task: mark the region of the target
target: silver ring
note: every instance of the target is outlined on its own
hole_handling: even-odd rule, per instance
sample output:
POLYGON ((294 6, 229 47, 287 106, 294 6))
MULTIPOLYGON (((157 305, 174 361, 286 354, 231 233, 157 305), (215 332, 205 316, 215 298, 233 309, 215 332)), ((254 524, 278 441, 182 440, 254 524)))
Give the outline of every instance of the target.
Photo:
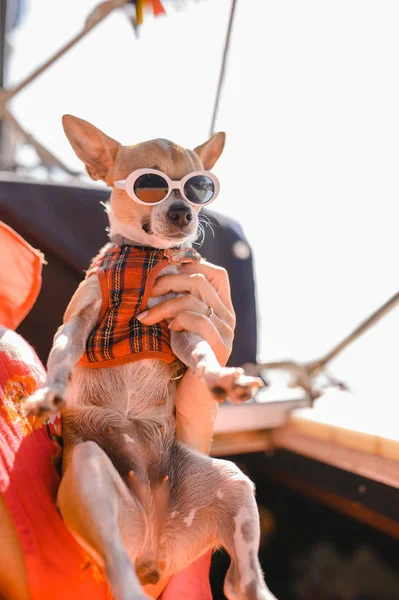
POLYGON ((213 307, 209 307, 207 315, 206 315, 208 319, 211 319, 212 318, 214 314, 214 310, 213 307))

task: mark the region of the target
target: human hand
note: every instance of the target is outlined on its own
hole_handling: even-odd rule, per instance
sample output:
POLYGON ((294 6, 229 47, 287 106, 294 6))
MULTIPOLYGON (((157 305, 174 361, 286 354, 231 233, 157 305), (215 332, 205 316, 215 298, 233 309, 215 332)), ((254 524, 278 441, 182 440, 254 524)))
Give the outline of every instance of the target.
MULTIPOLYGON (((236 319, 231 299, 229 279, 226 270, 205 261, 182 265, 178 274, 171 274, 160 277, 153 286, 151 296, 161 296, 171 292, 184 295, 161 302, 141 315, 140 321, 144 324, 150 325, 166 319, 171 320, 170 329, 177 331, 185 330, 200 335, 212 348, 220 364, 224 366, 229 358, 232 348, 236 319), (207 318, 210 307, 214 312, 212 319, 207 318)), ((195 375, 192 371, 188 370, 178 385, 175 402, 176 406, 176 429, 178 439, 197 450, 205 453, 209 453, 218 408, 218 404, 210 392, 204 380, 195 375)))
POLYGON ((197 263, 184 264, 179 268, 179 273, 166 275, 159 278, 154 285, 151 293, 153 297, 161 296, 171 292, 183 295, 165 301, 149 309, 140 315, 140 320, 143 324, 151 325, 166 319, 171 321, 169 325, 170 329, 176 331, 184 330, 200 335, 212 348, 220 364, 225 365, 231 353, 236 319, 231 299, 229 279, 226 270, 205 261, 197 263), (214 309, 212 319, 207 318, 210 308, 214 309))

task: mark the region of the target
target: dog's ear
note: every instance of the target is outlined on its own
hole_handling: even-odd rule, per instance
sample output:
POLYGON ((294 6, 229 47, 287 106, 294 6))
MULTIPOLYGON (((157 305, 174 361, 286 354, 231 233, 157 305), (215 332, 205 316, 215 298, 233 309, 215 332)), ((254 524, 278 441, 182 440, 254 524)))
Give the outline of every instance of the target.
POLYGON ((205 170, 210 170, 214 165, 219 158, 223 150, 225 143, 225 132, 219 132, 214 134, 213 134, 211 138, 206 142, 201 145, 196 147, 194 151, 200 158, 205 170))
POLYGON ((95 180, 99 179, 106 180, 108 171, 113 165, 120 146, 118 142, 105 134, 93 125, 82 119, 69 115, 63 115, 62 120, 64 131, 71 145, 79 159, 85 163, 88 174, 95 180))

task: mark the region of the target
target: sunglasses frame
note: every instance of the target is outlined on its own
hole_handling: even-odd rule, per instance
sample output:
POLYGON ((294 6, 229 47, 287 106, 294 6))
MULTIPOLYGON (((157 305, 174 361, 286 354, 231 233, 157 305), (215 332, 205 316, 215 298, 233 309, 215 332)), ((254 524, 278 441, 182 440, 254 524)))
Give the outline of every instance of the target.
POLYGON ((144 168, 133 171, 125 180, 118 180, 113 183, 113 186, 118 189, 123 189, 128 195, 132 199, 136 202, 143 205, 150 206, 158 205, 165 201, 170 195, 174 189, 178 189, 184 200, 193 206, 200 207, 209 205, 215 200, 220 190, 220 186, 218 178, 211 172, 203 170, 192 172, 186 175, 180 180, 172 180, 164 173, 158 170, 147 168, 144 168), (140 176, 145 175, 146 174, 155 174, 163 177, 168 185, 168 191, 165 197, 158 201, 150 203, 143 201, 137 197, 134 191, 134 184, 140 176), (209 201, 202 203, 196 203, 191 201, 185 196, 184 187, 188 180, 195 176, 205 176, 212 180, 214 187, 214 193, 209 201))

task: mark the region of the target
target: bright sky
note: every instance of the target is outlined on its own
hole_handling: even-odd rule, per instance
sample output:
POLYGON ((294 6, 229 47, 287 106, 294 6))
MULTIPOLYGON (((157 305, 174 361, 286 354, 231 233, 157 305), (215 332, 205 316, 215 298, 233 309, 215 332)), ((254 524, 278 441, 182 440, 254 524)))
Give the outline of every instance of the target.
MULTIPOLYGON (((227 76, 216 129, 227 131, 226 151, 214 169, 221 182, 221 195, 213 207, 239 220, 254 251, 260 327, 259 359, 312 359, 318 357, 397 291, 399 246, 398 224, 399 178, 399 38, 397 31, 399 8, 398 0, 333 0, 282 0, 278 2, 238 0, 227 76)), ((145 24, 138 41, 123 12, 116 12, 12 103, 15 114, 40 140, 71 167, 81 168, 61 129, 61 115, 66 112, 86 118, 123 143, 133 143, 155 137, 166 137, 191 148, 208 137, 231 0, 188 1, 184 10, 145 24)), ((358 397, 393 406, 398 399, 399 308, 333 363, 332 372, 350 385, 358 397)), ((95 1, 75 0, 61 4, 48 0, 31 0, 29 14, 15 35, 10 80, 17 82, 78 31, 95 1)))

